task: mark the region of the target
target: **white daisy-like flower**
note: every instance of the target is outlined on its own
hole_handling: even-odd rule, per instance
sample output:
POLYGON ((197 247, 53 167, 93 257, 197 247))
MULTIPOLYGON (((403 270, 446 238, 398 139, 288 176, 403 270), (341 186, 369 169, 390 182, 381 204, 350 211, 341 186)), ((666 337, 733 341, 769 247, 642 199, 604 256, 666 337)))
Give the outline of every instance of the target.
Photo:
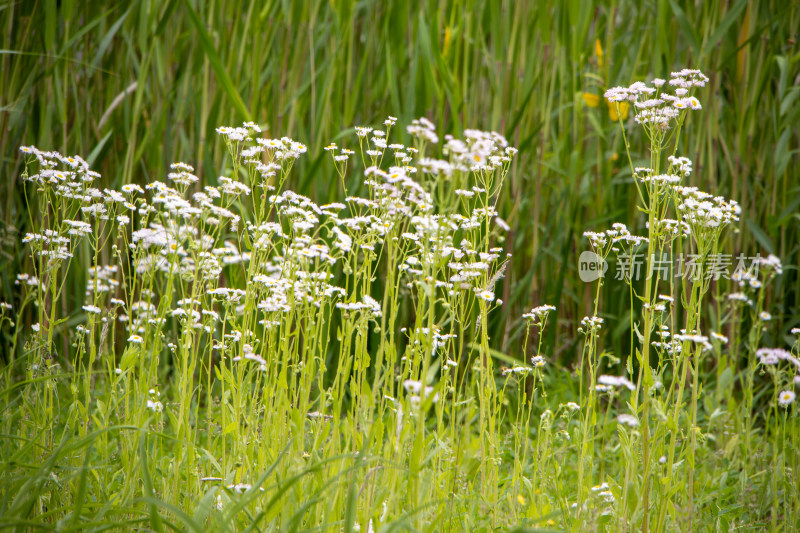
POLYGON ((539 306, 532 309, 529 312, 522 315, 522 318, 529 320, 536 320, 540 321, 546 318, 550 312, 555 311, 556 307, 550 305, 546 305, 539 306))
POLYGON ((615 500, 614 494, 609 491, 602 491, 598 493, 597 493, 599 497, 601 497, 608 503, 613 503, 615 500))
POLYGON ((624 386, 633 392, 637 388, 631 381, 626 378, 621 376, 602 375, 597 378, 598 384, 607 386, 616 387, 624 386))
POLYGON ((636 427, 640 424, 638 420, 635 416, 628 414, 621 414, 616 417, 618 422, 628 425, 630 427, 636 427))
POLYGON ((789 390, 785 390, 778 394, 778 401, 781 406, 787 407, 796 400, 796 396, 795 392, 789 390))
POLYGON ((481 290, 476 293, 476 296, 481 299, 487 302, 491 302, 495 300, 495 296, 493 292, 488 290, 481 290))
POLYGON ((773 365, 778 364, 779 361, 783 360, 787 360, 791 358, 791 354, 787 351, 781 348, 760 348, 755 352, 761 364, 768 365, 773 365))
POLYGON ((531 364, 536 368, 540 368, 545 366, 546 365, 546 361, 543 356, 539 355, 537 355, 531 358, 531 364))
POLYGON ((129 194, 136 193, 143 194, 144 192, 142 188, 138 185, 134 184, 126 184, 121 187, 121 189, 124 193, 129 194))
POLYGON ((710 335, 712 339, 718 341, 723 344, 727 344, 729 339, 725 336, 718 333, 712 331, 710 335))

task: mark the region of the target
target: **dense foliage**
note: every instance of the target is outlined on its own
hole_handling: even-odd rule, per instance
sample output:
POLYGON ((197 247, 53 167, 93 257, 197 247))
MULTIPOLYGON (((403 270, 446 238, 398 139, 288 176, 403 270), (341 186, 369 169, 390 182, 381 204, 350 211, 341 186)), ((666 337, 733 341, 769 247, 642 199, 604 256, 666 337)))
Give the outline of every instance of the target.
POLYGON ((800 528, 797 327, 799 184, 797 180, 798 58, 795 37, 798 7, 741 2, 568 4, 291 3, 195 5, 188 1, 110 6, 67 2, 6 5, 2 57, 3 247, 0 251, 3 441, 2 525, 22 527, 294 530, 535 528, 668 531, 749 526, 789 531, 800 528), (599 279, 584 267, 608 268, 599 279))

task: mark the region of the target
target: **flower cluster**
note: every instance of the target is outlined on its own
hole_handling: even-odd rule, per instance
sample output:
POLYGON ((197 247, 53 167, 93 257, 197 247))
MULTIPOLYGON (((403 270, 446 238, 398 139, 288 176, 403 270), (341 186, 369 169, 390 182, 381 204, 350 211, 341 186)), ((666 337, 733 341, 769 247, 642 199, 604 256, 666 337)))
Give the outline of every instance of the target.
POLYGON ((702 106, 697 98, 688 94, 690 89, 694 87, 703 87, 709 79, 698 70, 690 69, 684 69, 671 75, 668 86, 674 88, 674 95, 665 91, 665 80, 657 78, 652 81, 652 87, 643 82, 636 82, 627 87, 615 87, 606 91, 604 95, 609 102, 631 102, 635 110, 635 121, 640 124, 664 130, 681 120, 681 113, 687 110, 700 110, 702 106))
POLYGON ((680 199, 677 208, 682 217, 683 221, 691 227, 710 228, 717 228, 739 220, 741 209, 738 203, 733 200, 727 200, 720 196, 713 196, 694 187, 675 186, 674 190, 678 193, 680 199))

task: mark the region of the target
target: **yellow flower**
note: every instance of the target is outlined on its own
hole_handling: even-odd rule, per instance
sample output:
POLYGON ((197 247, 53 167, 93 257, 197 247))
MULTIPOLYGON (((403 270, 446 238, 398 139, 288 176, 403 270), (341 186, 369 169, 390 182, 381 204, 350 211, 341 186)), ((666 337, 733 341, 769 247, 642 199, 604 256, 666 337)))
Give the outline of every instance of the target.
POLYGON ((603 58, 604 52, 600 40, 596 38, 595 47, 595 52, 597 59, 598 68, 603 69, 603 58))
POLYGON ((520 494, 518 494, 517 499, 520 505, 525 505, 526 503, 525 498, 520 494))
POLYGON ((629 110, 629 102, 612 102, 607 100, 609 108, 609 116, 612 121, 616 121, 620 119, 624 120, 627 119, 629 110))
POLYGON ((582 95, 583 99, 588 107, 599 107, 600 99, 598 95, 584 92, 582 95))
POLYGON ((451 32, 451 28, 448 26, 445 30, 443 49, 442 55, 446 57, 448 54, 452 36, 451 32))

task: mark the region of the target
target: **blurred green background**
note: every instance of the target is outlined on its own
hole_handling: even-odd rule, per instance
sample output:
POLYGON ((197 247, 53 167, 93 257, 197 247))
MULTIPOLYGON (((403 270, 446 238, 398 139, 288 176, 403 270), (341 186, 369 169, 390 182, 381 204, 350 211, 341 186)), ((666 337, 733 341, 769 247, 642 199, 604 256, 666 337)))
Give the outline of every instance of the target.
MULTIPOLYGON (((102 188, 164 179, 169 162, 181 160, 194 165, 202 179, 213 184, 223 168, 225 152, 213 128, 253 119, 270 137, 289 136, 310 145, 288 186, 321 202, 341 196, 340 184, 322 147, 331 140, 347 146, 355 144, 351 126, 380 124, 387 115, 399 116, 398 141, 407 141, 404 125, 420 115, 432 119, 442 134, 470 128, 499 130, 520 150, 498 208, 511 227, 506 247, 515 256, 501 287, 506 305, 492 317, 493 345, 514 356, 520 345, 520 315, 535 304, 558 305, 558 324, 547 343, 553 358, 569 364, 576 341, 575 328, 591 305, 590 287, 577 277, 577 257, 587 247, 582 232, 609 227, 614 220, 641 227, 618 124, 612 121, 601 93, 608 87, 663 76, 684 67, 700 68, 712 81, 697 93, 705 109, 689 117, 680 152, 696 162, 690 185, 738 200, 744 209, 740 225, 724 242, 729 254, 775 253, 785 262, 784 274, 769 296, 774 319, 764 342, 781 345, 790 328, 798 325, 800 174, 798 163, 800 97, 800 3, 793 1, 608 1, 604 2, 448 1, 203 2, 187 0, 125 2, 25 0, 0 5, 2 40, 0 78, 1 300, 15 300, 14 276, 25 264, 20 238, 28 230, 18 148, 23 143, 85 157, 102 176, 102 188)), ((603 342, 621 356, 628 342, 628 295, 623 283, 610 281, 603 290, 602 312, 614 321, 603 342)), ((84 287, 78 285, 64 297, 63 310, 79 309, 84 287)), ((645 153, 641 133, 631 135, 634 157, 645 153)), ((710 326, 714 327, 715 303, 710 302, 710 326)))

